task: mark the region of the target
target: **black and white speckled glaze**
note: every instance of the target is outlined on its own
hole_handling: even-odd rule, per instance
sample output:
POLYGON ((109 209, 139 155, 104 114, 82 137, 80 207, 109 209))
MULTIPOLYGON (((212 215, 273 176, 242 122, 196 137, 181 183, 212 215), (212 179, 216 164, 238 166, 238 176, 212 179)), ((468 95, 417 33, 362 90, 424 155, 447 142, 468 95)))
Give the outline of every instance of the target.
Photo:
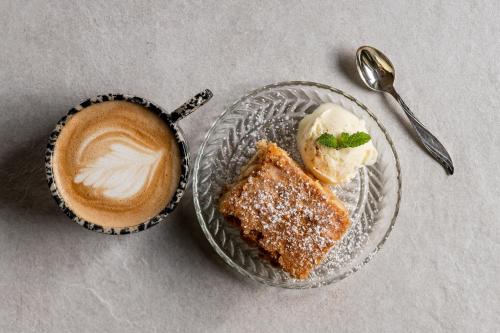
POLYGON ((188 184, 189 176, 189 160, 188 147, 181 130, 177 125, 177 121, 189 114, 205 103, 213 96, 211 91, 207 89, 192 98, 170 114, 155 104, 143 98, 131 95, 115 94, 100 95, 96 97, 88 99, 71 109, 68 112, 57 124, 55 128, 51 133, 48 142, 45 157, 45 165, 46 175, 50 191, 53 198, 64 213, 75 222, 84 227, 90 230, 107 234, 126 234, 133 233, 145 230, 157 224, 176 208, 182 197, 188 184), (105 227, 85 220, 77 216, 66 204, 59 192, 54 180, 52 167, 54 148, 59 135, 67 122, 78 112, 84 108, 94 104, 100 103, 115 100, 123 100, 141 105, 161 118, 169 127, 173 132, 177 141, 181 156, 181 174, 179 183, 176 191, 172 199, 160 213, 154 217, 144 222, 134 226, 126 227, 105 227))

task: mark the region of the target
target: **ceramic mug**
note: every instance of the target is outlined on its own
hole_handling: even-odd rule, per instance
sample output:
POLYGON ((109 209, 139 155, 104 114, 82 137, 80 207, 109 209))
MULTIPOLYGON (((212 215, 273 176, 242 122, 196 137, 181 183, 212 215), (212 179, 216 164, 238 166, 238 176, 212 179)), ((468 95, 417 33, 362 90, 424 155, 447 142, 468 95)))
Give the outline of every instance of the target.
POLYGON ((47 145, 45 157, 45 167, 46 175, 50 191, 53 198, 64 213, 75 222, 87 229, 108 234, 127 234, 145 230, 157 224, 175 209, 184 194, 189 178, 189 153, 187 144, 182 131, 178 126, 178 121, 191 113, 210 100, 213 95, 208 88, 193 97, 174 111, 169 113, 156 104, 143 98, 131 95, 115 94, 100 95, 94 98, 89 98, 73 108, 58 122, 55 128, 51 133, 47 145), (173 132, 179 148, 181 159, 181 173, 179 182, 175 193, 169 202, 165 206, 160 213, 146 221, 136 225, 127 227, 105 227, 85 220, 76 215, 66 204, 64 199, 59 192, 53 176, 53 163, 54 147, 61 132, 65 125, 72 117, 81 110, 91 105, 108 101, 116 101, 116 100, 129 102, 141 105, 151 112, 158 116, 173 132))

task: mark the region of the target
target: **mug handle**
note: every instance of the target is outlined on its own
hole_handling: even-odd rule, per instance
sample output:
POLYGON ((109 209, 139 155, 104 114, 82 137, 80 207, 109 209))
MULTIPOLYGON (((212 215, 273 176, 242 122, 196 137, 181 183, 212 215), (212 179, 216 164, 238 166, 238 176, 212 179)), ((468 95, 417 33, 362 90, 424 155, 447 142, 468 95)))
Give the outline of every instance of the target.
POLYGON ((201 92, 197 94, 187 101, 182 105, 172 112, 170 114, 170 118, 174 123, 190 114, 210 100, 214 96, 210 89, 206 89, 201 92))

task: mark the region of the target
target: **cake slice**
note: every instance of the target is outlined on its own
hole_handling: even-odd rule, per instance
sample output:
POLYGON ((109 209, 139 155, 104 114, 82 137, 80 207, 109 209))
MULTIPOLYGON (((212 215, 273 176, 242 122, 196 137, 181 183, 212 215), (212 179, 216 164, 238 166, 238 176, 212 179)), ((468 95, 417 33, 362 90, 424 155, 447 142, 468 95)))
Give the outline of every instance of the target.
POLYGON ((258 245, 269 257, 293 277, 301 279, 307 278, 312 270, 321 263, 327 253, 334 244, 346 231, 349 225, 348 212, 332 192, 307 174, 290 158, 286 152, 273 143, 260 140, 257 144, 257 152, 246 166, 242 170, 239 179, 224 192, 219 203, 219 210, 226 218, 240 227, 243 238, 258 245))

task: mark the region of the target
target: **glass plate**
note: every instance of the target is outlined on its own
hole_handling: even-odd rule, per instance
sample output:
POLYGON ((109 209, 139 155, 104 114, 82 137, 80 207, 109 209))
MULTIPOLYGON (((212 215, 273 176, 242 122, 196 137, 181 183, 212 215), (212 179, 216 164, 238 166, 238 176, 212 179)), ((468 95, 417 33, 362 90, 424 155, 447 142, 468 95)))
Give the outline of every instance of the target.
POLYGON ((401 196, 401 176, 399 160, 393 142, 380 122, 361 102, 337 89, 323 84, 296 81, 274 84, 258 89, 239 99, 220 116, 209 130, 200 148, 194 169, 193 190, 194 204, 200 225, 209 242, 226 263, 247 277, 268 285, 290 288, 307 288, 316 287, 339 281, 356 271, 370 260, 384 243, 395 223, 401 196), (218 212, 217 205, 223 187, 235 180, 241 168, 255 152, 255 143, 262 139, 274 142, 287 151, 296 162, 302 163, 296 145, 297 124, 305 115, 310 113, 320 104, 326 102, 338 103, 364 120, 379 154, 377 164, 361 168, 355 178, 346 185, 332 187, 338 198, 344 202, 350 214, 351 226, 344 236, 330 251, 322 264, 313 271, 307 280, 299 280, 291 277, 280 268, 270 263, 257 247, 247 244, 240 236, 239 229, 226 221, 218 212))

